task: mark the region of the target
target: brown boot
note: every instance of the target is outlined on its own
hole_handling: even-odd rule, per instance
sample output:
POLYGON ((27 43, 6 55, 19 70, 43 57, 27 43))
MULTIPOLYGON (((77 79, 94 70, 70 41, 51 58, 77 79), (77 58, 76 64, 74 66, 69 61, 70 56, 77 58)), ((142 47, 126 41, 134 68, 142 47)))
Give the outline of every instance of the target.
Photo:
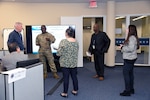
POLYGON ((44 78, 45 80, 48 76, 48 74, 44 74, 44 78))
POLYGON ((55 72, 53 72, 53 76, 55 79, 59 79, 59 77, 57 73, 55 72))
POLYGON ((104 80, 104 77, 99 77, 99 80, 102 81, 104 80))

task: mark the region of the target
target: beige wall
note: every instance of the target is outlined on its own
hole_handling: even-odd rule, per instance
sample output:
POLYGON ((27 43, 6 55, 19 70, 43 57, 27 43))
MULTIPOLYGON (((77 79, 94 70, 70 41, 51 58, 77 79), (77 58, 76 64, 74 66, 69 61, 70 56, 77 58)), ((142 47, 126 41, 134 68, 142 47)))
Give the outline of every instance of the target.
POLYGON ((88 51, 91 39, 91 37, 93 33, 93 31, 89 30, 83 30, 83 54, 84 58, 86 55, 86 51, 88 51))
POLYGON ((120 2, 115 4, 117 4, 116 7, 116 14, 118 15, 133 14, 139 14, 150 13, 150 1, 146 1, 142 0, 144 1, 140 0, 142 1, 127 2, 120 2))
POLYGON ((95 9, 90 9, 87 4, 82 3, 80 4, 62 3, 63 4, 47 3, 11 3, 1 2, 0 5, 0 16, 1 14, 0 19, 0 50, 2 47, 3 43, 1 35, 2 33, 2 29, 5 28, 12 28, 14 24, 14 22, 19 21, 23 22, 24 25, 39 25, 44 24, 48 25, 55 24, 60 24, 60 17, 63 16, 74 16, 91 15, 96 15, 105 14, 106 11, 104 10, 106 9, 105 6, 100 4, 100 7, 99 7, 95 9))
MULTIPOLYGON (((47 25, 56 24, 60 24, 60 17, 63 16, 94 16, 101 15, 99 16, 106 15, 107 8, 106 3, 99 3, 97 8, 94 8, 92 9, 88 7, 88 3, 79 3, 81 4, 75 3, 76 4, 68 3, 62 3, 58 4, 52 3, 14 3, 4 2, 0 2, 0 49, 1 49, 3 44, 2 33, 3 28, 13 28, 14 22, 19 21, 23 22, 24 25, 39 25, 43 24, 47 25)), ((138 2, 128 2, 116 3, 116 15, 117 15, 124 14, 122 15, 131 14, 137 14, 150 13, 150 1, 140 1, 138 2)))

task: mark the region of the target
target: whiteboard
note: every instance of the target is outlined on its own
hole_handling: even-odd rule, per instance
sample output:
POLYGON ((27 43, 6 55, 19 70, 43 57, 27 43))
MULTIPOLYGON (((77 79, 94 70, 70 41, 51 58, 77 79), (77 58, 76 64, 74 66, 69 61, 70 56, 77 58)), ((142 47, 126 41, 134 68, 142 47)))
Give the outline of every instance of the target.
MULTIPOLYGON (((8 50, 7 42, 8 40, 9 34, 15 29, 11 28, 4 28, 3 31, 3 50, 8 50)), ((24 39, 23 31, 23 29, 21 33, 22 35, 22 39, 24 39)))
MULTIPOLYGON (((47 25, 46 28, 48 33, 52 34, 55 38, 56 39, 55 42, 51 44, 51 47, 52 53, 58 53, 56 52, 58 51, 53 48, 58 48, 59 46, 59 44, 62 39, 66 39, 65 33, 66 29, 70 28, 68 27, 73 27, 71 28, 75 29, 75 26, 73 25, 47 25)), ((36 42, 36 39, 39 34, 41 34, 41 26, 37 26, 33 25, 35 26, 28 26, 31 27, 32 37, 31 35, 32 39, 31 42, 32 40, 32 50, 31 50, 33 54, 37 54, 39 49, 39 45, 38 47, 35 42, 36 42)), ((27 44, 27 48, 28 46, 29 45, 31 44, 27 44)), ((28 35, 27 36, 28 38, 28 35)))

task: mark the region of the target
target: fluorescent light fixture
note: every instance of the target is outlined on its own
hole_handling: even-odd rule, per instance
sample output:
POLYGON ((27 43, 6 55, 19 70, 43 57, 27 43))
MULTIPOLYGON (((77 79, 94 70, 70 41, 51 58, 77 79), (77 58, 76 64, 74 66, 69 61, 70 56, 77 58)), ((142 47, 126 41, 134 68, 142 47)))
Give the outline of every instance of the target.
POLYGON ((131 20, 134 21, 141 19, 145 17, 148 17, 146 16, 141 16, 137 17, 131 20))
POLYGON ((125 16, 120 16, 118 17, 114 18, 117 19, 125 18, 125 16))

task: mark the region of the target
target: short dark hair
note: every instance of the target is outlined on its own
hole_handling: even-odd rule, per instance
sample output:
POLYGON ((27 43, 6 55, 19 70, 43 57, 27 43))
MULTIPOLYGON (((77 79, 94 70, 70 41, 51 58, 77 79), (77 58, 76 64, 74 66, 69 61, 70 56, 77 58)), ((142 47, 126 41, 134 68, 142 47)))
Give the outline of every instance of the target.
POLYGON ((72 27, 68 27, 70 28, 66 29, 66 32, 69 37, 73 37, 74 39, 75 35, 75 31, 72 27))
POLYGON ((18 43, 11 43, 9 44, 8 45, 8 49, 10 53, 16 51, 18 50, 16 49, 20 47, 16 44, 18 43))

